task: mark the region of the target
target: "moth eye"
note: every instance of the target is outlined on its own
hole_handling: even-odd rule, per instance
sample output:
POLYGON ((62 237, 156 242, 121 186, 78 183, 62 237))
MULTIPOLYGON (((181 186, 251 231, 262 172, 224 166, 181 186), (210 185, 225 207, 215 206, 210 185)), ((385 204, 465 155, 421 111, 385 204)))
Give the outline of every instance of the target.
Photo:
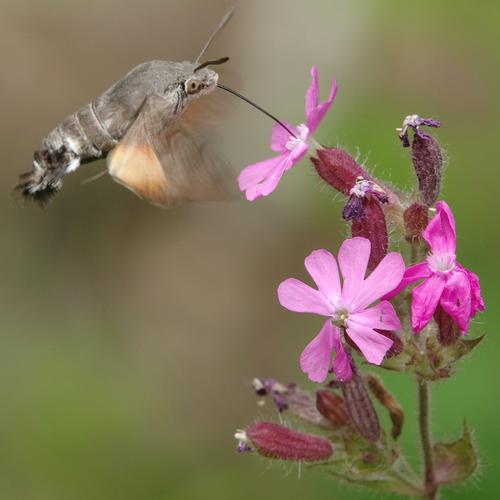
POLYGON ((194 80, 189 80, 186 82, 185 89, 188 94, 192 94, 197 92, 198 91, 200 87, 200 83, 196 80, 192 79, 194 80))

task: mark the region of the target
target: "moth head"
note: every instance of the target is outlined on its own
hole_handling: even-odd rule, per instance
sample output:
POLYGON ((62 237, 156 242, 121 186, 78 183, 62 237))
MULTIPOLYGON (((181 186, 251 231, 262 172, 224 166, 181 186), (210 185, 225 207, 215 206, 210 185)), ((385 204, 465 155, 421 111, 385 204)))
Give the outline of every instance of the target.
POLYGON ((186 79, 183 84, 183 90, 188 97, 197 97, 212 92, 216 87, 218 80, 218 74, 214 71, 208 68, 204 68, 195 72, 186 79))
POLYGON ((225 57, 220 59, 208 61, 195 67, 192 74, 183 82, 185 95, 192 97, 199 96, 212 92, 216 88, 218 80, 218 74, 207 66, 221 64, 226 62, 229 58, 225 57))

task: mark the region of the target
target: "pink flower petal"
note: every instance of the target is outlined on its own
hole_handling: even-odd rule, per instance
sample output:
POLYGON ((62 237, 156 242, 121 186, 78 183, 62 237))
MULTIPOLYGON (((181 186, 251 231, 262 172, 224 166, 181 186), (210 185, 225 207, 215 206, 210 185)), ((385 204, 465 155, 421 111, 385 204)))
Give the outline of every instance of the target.
POLYGON ((240 173, 238 177, 238 182, 240 190, 243 191, 261 182, 274 172, 281 165, 283 157, 280 155, 245 167, 240 173))
POLYGON ((290 153, 288 152, 278 156, 246 167, 240 174, 238 180, 240 190, 246 191, 246 196, 249 201, 253 201, 258 198, 270 194, 276 187, 283 174, 289 167, 290 153))
POLYGON ((359 311, 364 309, 375 301, 393 290, 398 286, 402 279, 405 271, 405 265, 401 255, 395 252, 388 253, 373 271, 367 279, 362 282, 352 294, 351 299, 351 306, 353 311, 359 311))
POLYGON ((338 256, 338 260, 341 272, 344 279, 342 294, 342 300, 346 303, 350 304, 352 300, 355 296, 365 277, 367 267, 371 249, 371 244, 368 239, 360 237, 355 237, 344 241, 339 250, 338 256))
POLYGON ((326 250, 320 249, 312 252, 305 260, 305 267, 315 282, 320 292, 334 305, 338 302, 341 293, 340 280, 336 261, 333 255, 326 250))
POLYGON ((335 355, 333 363, 333 369, 336 376, 338 380, 343 381, 348 380, 352 378, 352 373, 351 360, 344 349, 341 339, 339 329, 336 327, 332 327, 334 328, 333 343, 333 348, 335 352, 335 355))
POLYGON ((405 288, 409 285, 421 279, 429 277, 432 273, 426 260, 425 261, 414 265, 407 268, 399 285, 391 292, 382 297, 385 300, 389 300, 397 295, 405 288))
MULTIPOLYGON (((280 124, 276 123, 273 127, 271 135, 271 139, 270 146, 273 151, 283 152, 287 152, 286 144, 292 137, 289 132, 284 129, 280 124)), ((296 129, 293 125, 286 122, 283 122, 284 125, 289 128, 289 130, 296 133, 296 129)))
POLYGON ((430 245, 432 253, 439 254, 446 254, 455 255, 456 249, 456 230, 454 217, 449 206, 443 201, 441 201, 436 204, 437 213, 431 220, 422 234, 424 238, 430 245))
POLYGON ((474 273, 467 269, 459 266, 464 270, 468 277, 470 285, 472 297, 471 306, 471 317, 475 316, 478 310, 485 311, 485 306, 483 298, 481 294, 481 290, 480 286, 479 277, 474 273))
POLYGON ((332 306, 327 300, 322 293, 314 289, 302 282, 293 278, 289 278, 281 283, 278 288, 278 298, 281 305, 290 310, 296 312, 314 313, 324 316, 330 316, 334 313, 332 306))
POLYGON ((443 308, 453 319, 462 333, 466 333, 469 326, 471 315, 471 300, 472 302, 470 283, 466 273, 459 269, 455 270, 447 274, 446 283, 441 298, 440 303, 443 308))
POLYGON ((367 361, 380 366, 384 357, 394 342, 387 337, 377 332, 370 328, 351 321, 350 318, 346 321, 347 325, 347 333, 352 340, 358 347, 367 361))
POLYGON ((330 108, 337 93, 337 84, 335 80, 333 81, 329 96, 327 100, 318 104, 319 96, 318 74, 317 67, 313 66, 311 70, 312 82, 306 93, 306 122, 311 134, 316 130, 323 118, 330 108))
POLYGON ((339 337, 338 329, 332 324, 329 318, 324 324, 318 335, 305 347, 300 357, 300 366, 303 372, 307 374, 309 379, 315 382, 320 383, 324 382, 328 374, 332 361, 332 355, 334 347, 334 336, 339 337))
POLYGON ((432 274, 429 278, 425 279, 422 283, 413 289, 412 294, 412 326, 416 333, 421 331, 429 322, 432 318, 439 302, 445 285, 445 277, 441 274, 432 274))
POLYGON ((377 305, 354 314, 349 314, 349 321, 364 326, 376 329, 395 331, 399 330, 401 327, 399 319, 392 305, 386 301, 382 301, 377 305))
POLYGON ((457 262, 455 267, 463 272, 464 272, 468 279, 471 291, 471 312, 470 314, 471 318, 475 316, 478 311, 485 311, 485 306, 481 291, 479 277, 474 273, 457 262))

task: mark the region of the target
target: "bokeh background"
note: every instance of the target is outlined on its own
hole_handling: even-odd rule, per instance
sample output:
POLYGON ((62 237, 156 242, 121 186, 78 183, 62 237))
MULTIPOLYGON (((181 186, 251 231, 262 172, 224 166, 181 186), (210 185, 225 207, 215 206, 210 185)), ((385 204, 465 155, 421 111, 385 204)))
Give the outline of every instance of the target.
MULTIPOLYGON (((2 0, 0 21, 1 181, 0 310, 0 498, 12 500, 142 500, 227 498, 348 499, 374 496, 312 471, 300 475, 296 465, 271 466, 255 456, 236 456, 233 432, 263 414, 276 418, 271 409, 258 409, 249 384, 255 375, 305 382, 296 362, 301 349, 321 325, 317 317, 289 314, 276 303, 276 285, 287 276, 305 277, 302 260, 311 249, 325 247, 335 252, 347 231, 340 217, 342 200, 318 181, 307 161, 288 174, 272 197, 256 202, 161 211, 141 201, 106 177, 85 186, 80 181, 102 170, 104 163, 90 164, 68 179, 62 192, 45 210, 20 205, 9 193, 18 173, 30 169, 32 152, 59 120, 99 94, 136 64, 151 59, 192 60, 230 4, 227 0, 154 1, 80 0, 2 0)), ((498 34, 500 6, 494 1, 345 1, 237 0, 235 17, 208 52, 212 57, 231 56, 220 77, 284 119, 303 121, 303 101, 312 63, 318 64, 324 93, 333 74, 341 86, 336 102, 316 135, 318 141, 344 147, 361 158, 372 170, 402 188, 414 186, 408 153, 402 149, 394 131, 407 113, 439 118, 446 124, 438 133, 448 158, 444 196, 456 212, 460 261, 480 275, 488 310, 475 321, 474 334, 488 333, 482 347, 461 365, 455 377, 435 385, 433 404, 435 437, 457 437, 464 416, 473 428, 482 458, 481 472, 460 491, 446 490, 444 498, 499 498, 500 427, 498 305, 499 212, 498 207, 500 42, 498 34)), ((224 154, 240 167, 268 156, 269 120, 244 104, 237 103, 220 131, 224 154)), ((418 465, 414 382, 408 377, 382 374, 405 407, 408 419, 401 441, 414 465, 418 465)))

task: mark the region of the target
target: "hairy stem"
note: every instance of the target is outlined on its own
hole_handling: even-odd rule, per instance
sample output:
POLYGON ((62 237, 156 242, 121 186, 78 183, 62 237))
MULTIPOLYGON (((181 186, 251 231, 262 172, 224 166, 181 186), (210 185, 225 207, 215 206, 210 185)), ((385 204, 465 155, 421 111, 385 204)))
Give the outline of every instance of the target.
POLYGON ((418 386, 419 412, 419 427, 425 473, 424 482, 426 496, 429 500, 433 500, 437 498, 437 486, 435 482, 432 451, 432 445, 430 431, 430 390, 429 383, 423 379, 419 378, 417 382, 418 386))

